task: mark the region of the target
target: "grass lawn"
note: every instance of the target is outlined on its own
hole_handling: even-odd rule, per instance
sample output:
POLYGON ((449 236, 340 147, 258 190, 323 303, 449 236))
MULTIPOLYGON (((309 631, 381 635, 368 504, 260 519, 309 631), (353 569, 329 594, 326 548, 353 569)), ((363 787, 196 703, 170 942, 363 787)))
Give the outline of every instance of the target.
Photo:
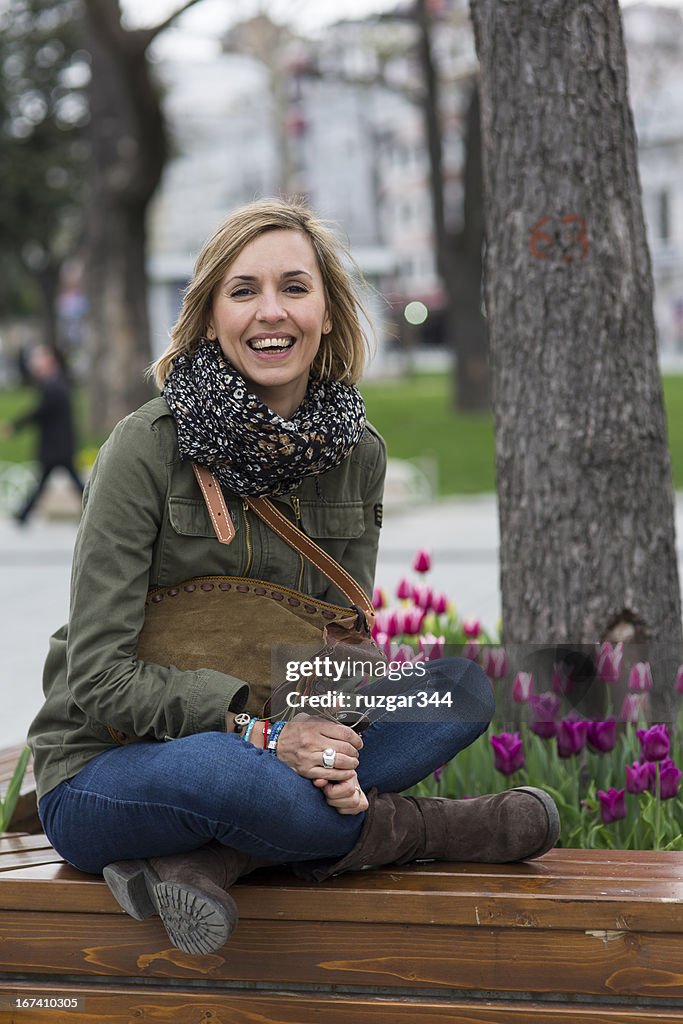
MULTIPOLYGON (((444 374, 419 374, 408 379, 381 382, 367 381, 361 388, 366 402, 369 420, 386 438, 390 456, 397 458, 435 461, 440 494, 491 492, 495 487, 493 426, 490 415, 454 415, 449 411, 450 377, 444 374)), ((664 377, 664 391, 675 487, 683 490, 683 376, 664 377)), ((26 429, 15 438, 0 441, 0 461, 29 461, 33 456, 33 435, 26 429)), ((0 421, 16 416, 31 405, 33 398, 31 390, 0 391, 0 421)), ((102 439, 88 434, 83 427, 80 432, 84 462, 90 461, 102 439)), ((80 425, 85 424, 83 396, 76 395, 76 418, 80 425)))

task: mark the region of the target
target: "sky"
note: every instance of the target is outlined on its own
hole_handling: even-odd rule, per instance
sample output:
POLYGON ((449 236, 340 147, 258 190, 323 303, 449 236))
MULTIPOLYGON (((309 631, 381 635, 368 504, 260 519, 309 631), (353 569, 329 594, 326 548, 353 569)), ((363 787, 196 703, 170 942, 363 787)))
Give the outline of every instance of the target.
MULTIPOLYGON (((216 52, 216 39, 232 22, 245 19, 264 9, 275 20, 286 22, 303 33, 314 33, 323 26, 342 18, 361 17, 370 13, 379 12, 396 6, 396 0, 204 0, 178 20, 178 25, 166 31, 156 44, 155 56, 200 61, 216 52)), ((145 0, 144 5, 138 0, 121 0, 121 5, 131 26, 154 23, 178 8, 183 0, 145 0), (139 17, 142 9, 145 18, 139 17)), ((653 0, 663 5, 683 9, 683 0, 653 0)), ((642 0, 621 0, 622 6, 629 6, 642 0)))

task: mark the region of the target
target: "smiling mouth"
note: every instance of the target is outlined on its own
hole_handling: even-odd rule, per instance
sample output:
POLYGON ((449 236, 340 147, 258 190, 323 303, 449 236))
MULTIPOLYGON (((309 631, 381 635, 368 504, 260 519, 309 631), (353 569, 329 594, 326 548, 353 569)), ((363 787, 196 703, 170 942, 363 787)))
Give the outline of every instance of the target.
POLYGON ((248 345, 253 351, 274 353, 286 351, 294 345, 296 339, 292 337, 267 337, 263 338, 251 339, 248 343, 248 345))

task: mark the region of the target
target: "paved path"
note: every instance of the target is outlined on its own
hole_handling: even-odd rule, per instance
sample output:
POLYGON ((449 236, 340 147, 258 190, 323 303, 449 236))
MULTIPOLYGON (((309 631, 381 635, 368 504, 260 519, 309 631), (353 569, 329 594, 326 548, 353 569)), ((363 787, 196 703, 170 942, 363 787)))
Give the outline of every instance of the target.
MULTIPOLYGON (((37 519, 23 530, 16 527, 11 521, 0 519, 0 565, 2 584, 0 600, 2 653, 0 664, 0 692, 1 703, 0 747, 21 742, 32 717, 41 702, 41 678, 48 636, 67 619, 71 555, 76 529, 74 523, 55 523, 37 519)), ((384 517, 377 580, 392 596, 402 575, 412 575, 410 565, 418 547, 431 549, 434 563, 427 581, 437 590, 445 591, 463 615, 476 614, 488 627, 495 627, 501 613, 498 586, 498 527, 494 496, 452 498, 408 511, 390 510, 384 517)), ((677 536, 683 539, 683 495, 677 497, 677 536)), ((683 565, 679 554, 680 572, 683 580, 683 565)), ((683 550, 683 541, 679 539, 679 551, 683 550)))

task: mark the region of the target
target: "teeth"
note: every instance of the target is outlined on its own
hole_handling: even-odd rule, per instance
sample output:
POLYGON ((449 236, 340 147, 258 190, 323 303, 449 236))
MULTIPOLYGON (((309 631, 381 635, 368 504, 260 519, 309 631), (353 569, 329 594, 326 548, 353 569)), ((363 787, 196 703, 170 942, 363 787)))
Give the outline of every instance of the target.
POLYGON ((293 345, 295 339, 271 338, 264 338, 262 339, 255 339, 250 342, 250 346, 254 349, 258 350, 271 349, 278 349, 283 350, 287 349, 293 345))

